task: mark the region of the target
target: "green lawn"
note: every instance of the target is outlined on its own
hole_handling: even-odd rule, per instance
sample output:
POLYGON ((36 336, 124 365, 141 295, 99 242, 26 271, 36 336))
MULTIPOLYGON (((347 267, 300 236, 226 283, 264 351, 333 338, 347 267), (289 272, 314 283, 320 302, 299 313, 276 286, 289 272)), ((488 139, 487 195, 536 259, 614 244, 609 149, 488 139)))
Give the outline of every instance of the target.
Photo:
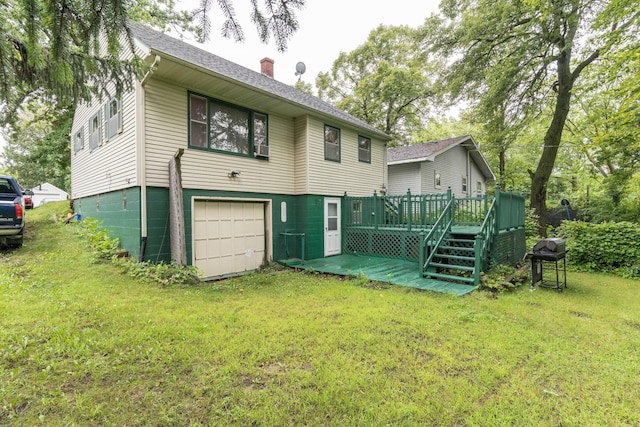
POLYGON ((198 425, 323 426, 436 425, 599 426, 640 425, 640 282, 606 275, 568 272, 568 289, 562 293, 543 288, 530 293, 528 287, 494 297, 481 291, 462 297, 366 283, 361 278, 343 279, 275 269, 259 274, 192 287, 167 287, 137 282, 119 274, 112 265, 92 264, 85 244, 76 237, 76 225, 54 224, 49 215, 63 205, 45 206, 28 212, 29 230, 23 249, 0 254, 0 425, 198 425))

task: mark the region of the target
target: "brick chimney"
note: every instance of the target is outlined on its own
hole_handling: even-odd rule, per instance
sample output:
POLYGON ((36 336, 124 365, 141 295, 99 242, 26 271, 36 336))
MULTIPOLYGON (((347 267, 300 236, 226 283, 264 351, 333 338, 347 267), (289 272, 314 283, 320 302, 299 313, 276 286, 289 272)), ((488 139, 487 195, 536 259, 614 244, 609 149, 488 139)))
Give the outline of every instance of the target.
POLYGON ((267 57, 265 57, 260 61, 261 65, 261 73, 271 78, 275 77, 274 76, 274 60, 267 57))

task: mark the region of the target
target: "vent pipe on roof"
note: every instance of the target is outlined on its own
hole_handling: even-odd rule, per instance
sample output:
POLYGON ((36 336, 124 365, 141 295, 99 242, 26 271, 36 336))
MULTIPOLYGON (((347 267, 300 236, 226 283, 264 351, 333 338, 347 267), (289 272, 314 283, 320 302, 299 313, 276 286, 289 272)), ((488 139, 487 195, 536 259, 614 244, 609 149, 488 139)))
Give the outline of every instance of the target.
POLYGON ((274 76, 274 60, 267 57, 265 57, 260 61, 261 67, 261 73, 271 78, 275 77, 274 76))

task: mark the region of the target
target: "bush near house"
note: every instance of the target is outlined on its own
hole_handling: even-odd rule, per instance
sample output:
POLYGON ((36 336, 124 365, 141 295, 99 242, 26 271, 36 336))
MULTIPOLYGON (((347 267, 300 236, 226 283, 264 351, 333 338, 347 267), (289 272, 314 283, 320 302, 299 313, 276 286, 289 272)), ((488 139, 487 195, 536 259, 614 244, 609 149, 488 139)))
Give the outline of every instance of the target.
POLYGON ((558 230, 558 235, 566 239, 568 252, 567 258, 572 265, 584 271, 594 271, 613 272, 624 277, 640 277, 640 225, 627 222, 620 222, 614 223, 610 222, 595 224, 577 221, 565 221, 558 230))

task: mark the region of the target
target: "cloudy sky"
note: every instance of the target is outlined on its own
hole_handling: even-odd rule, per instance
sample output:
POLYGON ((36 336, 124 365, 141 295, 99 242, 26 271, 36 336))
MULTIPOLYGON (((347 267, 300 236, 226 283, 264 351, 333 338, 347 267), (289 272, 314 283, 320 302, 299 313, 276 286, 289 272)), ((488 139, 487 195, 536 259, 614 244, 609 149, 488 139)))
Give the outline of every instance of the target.
MULTIPOLYGON (((297 13, 300 28, 289 42, 286 53, 278 53, 273 41, 267 45, 260 42, 250 18, 250 0, 232 0, 247 40, 242 44, 220 37, 220 20, 213 19, 212 40, 202 47, 211 52, 251 69, 259 71, 261 58, 268 57, 274 60, 274 78, 285 83, 292 84, 298 79, 295 75, 295 67, 298 62, 303 62, 306 66, 306 71, 302 78, 305 82, 313 84, 318 73, 329 71, 333 62, 341 51, 349 52, 365 42, 370 31, 381 24, 418 26, 432 13, 437 11, 438 0, 306 0, 305 8, 297 13)), ((177 2, 180 7, 189 10, 198 4, 198 0, 182 0, 177 2)), ((212 6, 217 7, 217 2, 212 6)))
MULTIPOLYGON (((243 28, 246 39, 244 43, 239 43, 220 37, 221 20, 214 18, 211 41, 199 47, 253 70, 260 71, 260 60, 266 56, 274 60, 274 78, 288 84, 294 84, 298 78, 295 74, 297 62, 303 62, 307 68, 301 80, 314 85, 318 72, 328 72, 341 51, 349 52, 366 41, 369 32, 381 24, 388 25, 406 25, 417 27, 432 13, 437 11, 438 0, 306 0, 305 8, 297 13, 299 29, 288 43, 288 50, 279 54, 272 39, 269 44, 264 44, 259 41, 256 30, 250 20, 250 0, 232 0, 238 19, 243 28)), ((191 10, 198 4, 200 0, 177 0, 177 8, 191 10)), ((0 134, 0 150, 4 142, 0 134)), ((217 7, 217 2, 213 1, 213 8, 217 7)), ((218 14, 218 8, 211 11, 218 14)))

